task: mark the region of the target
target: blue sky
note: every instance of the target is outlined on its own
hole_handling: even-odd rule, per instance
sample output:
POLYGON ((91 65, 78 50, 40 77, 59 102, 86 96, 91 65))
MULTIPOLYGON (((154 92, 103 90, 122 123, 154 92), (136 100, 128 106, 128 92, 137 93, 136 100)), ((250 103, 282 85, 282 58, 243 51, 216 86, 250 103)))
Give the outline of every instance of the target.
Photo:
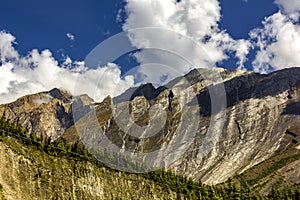
MULTIPOLYGON (((263 19, 267 16, 269 16, 278 11, 278 7, 274 3, 274 1, 270 0, 247 0, 249 1, 243 0, 221 0, 220 2, 222 7, 221 9, 222 19, 220 22, 220 26, 228 31, 232 37, 236 39, 245 38, 249 38, 249 32, 253 29, 257 27, 261 27, 263 19)), ((227 68, 234 69, 235 68, 234 59, 230 59, 226 61, 219 65, 219 66, 227 68)), ((251 57, 253 60, 254 54, 253 50, 248 54, 249 61, 245 63, 245 67, 251 71, 251 57)))
POLYGON ((252 29, 262 25, 263 19, 267 16, 269 16, 278 11, 278 7, 274 3, 274 1, 270 0, 250 0, 246 1, 242 0, 221 0, 221 9, 222 19, 220 24, 222 28, 226 29, 230 34, 234 38, 247 38, 249 33, 252 29))
MULTIPOLYGON (((246 69, 261 73, 268 73, 288 67, 300 66, 300 27, 299 23, 300 9, 300 0, 183 0, 175 2, 174 0, 104 0, 74 1, 68 0, 40 1, 34 0, 24 1, 10 0, 1 3, 0 22, 0 93, 2 97, 0 103, 10 101, 22 95, 58 87, 69 90, 76 94, 86 93, 93 95, 97 89, 101 94, 94 98, 99 101, 108 95, 117 94, 132 86, 147 82, 163 84, 175 77, 189 71, 192 67, 182 67, 190 64, 166 53, 174 47, 184 57, 192 60, 197 67, 208 67, 215 66, 232 69, 246 69), (158 27, 162 29, 173 30, 175 34, 166 36, 163 30, 159 32, 140 32, 133 33, 134 37, 128 38, 130 45, 138 50, 145 47, 144 38, 148 41, 147 48, 155 46, 160 50, 135 51, 127 54, 112 62, 91 68, 83 62, 88 54, 100 43, 123 31, 146 27, 158 27), (188 37, 201 46, 202 50, 197 49, 190 43, 188 37), (180 41, 177 33, 187 38, 180 41), (77 88, 78 82, 81 87, 77 88)), ((116 42, 109 48, 120 50, 120 45, 116 42)))
MULTIPOLYGON (((60 1, 56 0, 52 1, 39 1, 35 0, 25 1, 12 0, 10 1, 5 1, 1 3, 0 21, 0 30, 6 30, 13 34, 17 39, 17 43, 16 47, 21 54, 25 55, 31 50, 35 48, 42 50, 45 49, 50 49, 56 59, 60 60, 64 58, 63 56, 67 55, 76 60, 83 60, 88 53, 98 44, 109 37, 122 31, 122 21, 117 21, 117 15, 120 9, 124 8, 125 2, 118 0, 96 0, 82 1, 78 0, 74 1, 68 0, 60 1), (69 40, 66 35, 68 32, 75 36, 74 41, 69 40)), ((227 30, 233 38, 247 38, 250 30, 261 25, 262 20, 266 17, 276 12, 278 8, 272 0, 249 0, 248 2, 241 0, 220 0, 222 17, 220 23, 220 27, 227 30)))
POLYGON ((68 0, 60 1, 56 0, 52 1, 39 1, 35 0, 25 1, 12 0, 1 2, 0 23, 0 29, 9 31, 16 37, 18 42, 17 49, 23 54, 27 54, 27 52, 34 48, 43 49, 49 49, 54 53, 56 58, 60 59, 61 54, 69 55, 71 58, 82 60, 92 48, 111 35, 122 31, 121 24, 116 22, 116 18, 118 11, 125 4, 120 1, 110 0, 104 0, 74 1, 68 0), (70 41, 66 36, 67 32, 75 36, 75 41, 70 41))

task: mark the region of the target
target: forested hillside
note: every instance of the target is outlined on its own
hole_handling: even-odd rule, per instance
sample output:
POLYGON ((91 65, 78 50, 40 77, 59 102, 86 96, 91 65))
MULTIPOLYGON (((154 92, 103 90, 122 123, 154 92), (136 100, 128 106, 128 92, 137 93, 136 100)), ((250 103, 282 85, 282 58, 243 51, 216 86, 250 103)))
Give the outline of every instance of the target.
POLYGON ((106 199, 299 199, 300 192, 300 185, 291 185, 282 190, 274 190, 268 195, 262 196, 252 189, 246 180, 236 183, 230 179, 226 183, 213 186, 204 185, 198 182, 194 182, 184 177, 176 175, 170 172, 158 171, 152 172, 145 174, 131 174, 109 169, 96 160, 79 144, 73 146, 69 146, 62 141, 53 143, 48 141, 44 141, 36 138, 34 133, 28 133, 21 127, 8 122, 2 117, 0 123, 1 134, 0 139, 0 198, 3 199, 106 199))

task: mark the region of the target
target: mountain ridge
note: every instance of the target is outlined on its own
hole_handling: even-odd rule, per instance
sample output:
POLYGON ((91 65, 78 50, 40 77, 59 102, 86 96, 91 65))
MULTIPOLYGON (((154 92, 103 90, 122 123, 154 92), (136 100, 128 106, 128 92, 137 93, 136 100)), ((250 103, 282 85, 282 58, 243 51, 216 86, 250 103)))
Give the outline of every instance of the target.
MULTIPOLYGON (((82 140, 82 136, 78 135, 78 125, 87 123, 91 118, 87 115, 92 109, 96 110, 97 119, 101 127, 105 130, 103 134, 107 136, 117 144, 132 151, 153 151, 155 143, 159 147, 166 145, 171 138, 179 134, 188 135, 188 130, 183 130, 184 126, 180 128, 180 119, 197 107, 200 111, 201 120, 194 140, 182 156, 173 162, 166 165, 165 169, 181 174, 196 180, 200 180, 208 184, 215 184, 223 182, 237 174, 241 174, 256 165, 283 151, 294 142, 298 145, 298 140, 288 137, 286 131, 292 128, 299 120, 298 106, 300 90, 300 68, 291 68, 265 75, 258 74, 247 71, 239 71, 220 69, 201 69, 193 70, 183 77, 179 77, 159 89, 152 88, 150 84, 131 89, 125 98, 121 95, 112 99, 108 98, 102 102, 97 103, 85 96, 86 100, 79 98, 78 109, 83 111, 77 119, 75 124, 56 121, 56 125, 49 125, 55 132, 46 133, 45 123, 37 118, 38 124, 45 125, 32 130, 37 133, 44 132, 46 137, 51 137, 51 133, 56 134, 51 138, 54 140, 67 135, 66 140, 72 142, 82 140), (113 114, 110 108, 114 99, 122 99, 114 102, 120 105, 121 110, 129 105, 130 115, 134 122, 142 126, 150 125, 149 110, 156 104, 161 105, 168 115, 167 124, 153 139, 137 139, 124 133, 121 128, 114 125, 116 118, 122 116, 122 112, 113 114), (223 84, 226 92, 226 117, 222 131, 205 156, 201 157, 201 150, 205 150, 205 140, 210 141, 207 131, 210 125, 209 118, 218 114, 211 112, 210 89, 219 84, 223 84), (203 78, 218 72, 224 81, 212 84, 203 78), (183 102, 186 97, 194 97, 189 110, 184 110, 183 102), (170 90, 174 94, 170 102, 170 90), (57 133, 58 128, 63 128, 57 133), (162 136, 167 134, 166 139, 162 136), (82 109, 85 105, 87 109, 82 109)), ((63 115, 57 115, 53 117, 54 122, 58 116, 63 116, 64 121, 74 120, 71 112, 74 107, 72 101, 61 99, 48 102, 44 100, 43 104, 51 106, 59 105, 50 112, 59 113, 58 110, 63 110, 63 115)), ((25 119, 29 119, 31 115, 11 114, 12 110, 19 107, 12 103, 0 106, 0 115, 15 123, 27 123, 25 119)), ((87 131, 87 135, 93 135, 92 131, 97 132, 98 128, 87 131)), ((195 112, 191 117, 190 121, 197 120, 195 112)), ((157 156, 158 160, 170 159, 157 156)))

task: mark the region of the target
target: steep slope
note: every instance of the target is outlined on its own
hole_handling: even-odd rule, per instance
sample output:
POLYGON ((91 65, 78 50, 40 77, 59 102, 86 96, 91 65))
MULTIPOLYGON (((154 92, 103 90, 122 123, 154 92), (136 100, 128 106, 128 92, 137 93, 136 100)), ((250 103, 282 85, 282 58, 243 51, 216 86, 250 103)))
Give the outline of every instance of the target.
POLYGON ((204 185, 173 173, 160 170, 154 172, 143 174, 130 174, 114 170, 106 167, 96 160, 81 147, 76 145, 68 146, 64 143, 58 142, 43 143, 37 139, 25 137, 26 133, 20 127, 8 122, 3 118, 0 119, 0 184, 0 199, 111 199, 215 199, 299 199, 300 193, 300 184, 290 185, 282 190, 273 190, 270 194, 262 196, 253 191, 243 180, 239 186, 228 180, 226 183, 215 186, 204 185))
POLYGON ((20 99, 13 103, 1 106, 0 113, 5 113, 5 118, 29 128, 38 134, 55 139, 61 136, 70 143, 74 143, 79 140, 102 161, 112 167, 120 167, 119 163, 103 158, 103 153, 115 154, 127 152, 125 156, 141 155, 138 160, 142 160, 144 165, 152 169, 161 167, 209 184, 214 184, 226 181, 230 177, 243 172, 264 161, 283 152, 291 143, 298 144, 298 138, 292 136, 294 126, 299 122, 300 68, 293 68, 280 71, 267 75, 262 75, 251 72, 217 69, 202 69, 194 70, 183 77, 179 77, 168 84, 156 89, 150 84, 143 85, 137 88, 131 88, 123 94, 113 99, 109 97, 100 103, 93 104, 91 100, 72 99, 68 94, 58 90, 59 95, 48 101, 43 100, 50 92, 42 93, 42 97, 42 104, 36 103, 35 96, 28 96, 24 100, 20 99), (222 80, 214 78, 218 75, 222 76, 222 80), (29 108, 25 106, 31 101, 29 108), (225 94, 220 90, 224 88, 225 94), (76 123, 72 122, 75 117, 76 123))
POLYGON ((248 184, 251 185, 254 190, 259 192, 262 194, 266 194, 272 191, 284 188, 295 183, 300 183, 300 146, 297 141, 299 140, 300 133, 294 128, 290 129, 286 132, 285 140, 288 141, 292 140, 292 143, 284 150, 275 154, 275 155, 245 171, 242 174, 234 176, 238 183, 247 179, 248 184))
MULTIPOLYGON (((294 68, 280 71, 267 75, 262 75, 244 71, 233 71, 221 69, 201 69, 192 71, 184 77, 178 78, 165 86, 155 90, 148 86, 131 89, 115 99, 107 99, 95 108, 97 119, 91 113, 78 121, 76 128, 73 127, 71 132, 77 130, 80 138, 91 151, 95 147, 107 147, 105 151, 115 152, 107 144, 108 140, 121 152, 127 151, 129 157, 134 154, 145 154, 138 160, 144 160, 146 165, 157 166, 172 170, 179 174, 210 184, 220 183, 237 174, 242 172, 282 151, 291 143, 299 143, 294 138, 287 138, 287 131, 300 121, 298 110, 297 112, 300 90, 300 69, 294 68), (214 77, 214 73, 222 76, 223 82, 212 83, 203 77, 214 77), (212 96, 221 100, 218 105, 212 105, 212 96), (155 108, 152 114, 156 120, 151 121, 150 112, 153 107, 159 105, 160 109, 155 108), (224 97, 219 93, 219 89, 223 84, 226 92, 224 97), (152 128, 140 130, 136 125, 143 127, 152 126, 152 128), (224 105, 226 116, 220 114, 224 105), (148 154, 158 150, 157 154, 148 154), (157 131, 154 127, 160 127, 157 131), (156 135, 150 135, 153 131, 156 135)), ((107 163, 113 166, 119 163, 107 163)), ((99 155, 100 160, 104 158, 99 155)))
MULTIPOLYGON (((299 103, 300 69, 296 69, 283 70, 267 75, 250 74, 236 77, 224 83, 226 91, 227 99, 226 117, 222 133, 208 155, 197 163, 197 158, 200 152, 198 147, 201 142, 196 140, 194 144, 187 153, 185 158, 180 160, 171 167, 181 173, 192 177, 199 178, 206 183, 216 183, 224 181, 228 178, 236 173, 240 173, 249 168, 272 156, 279 151, 285 148, 291 142, 298 142, 292 138, 285 140, 287 130, 296 125, 299 121, 299 116, 295 108, 295 104, 299 103), (184 169, 184 163, 188 163, 184 169)), ((203 111, 204 115, 211 114, 207 103, 210 95, 204 90, 199 93, 200 106, 204 107, 203 111), (203 106, 200 101, 204 102, 203 106)))
MULTIPOLYGON (((72 113, 72 105, 74 102, 73 98, 70 93, 56 88, 49 91, 25 96, 18 99, 14 102, 4 105, 0 105, 0 116, 2 116, 9 121, 13 123, 21 125, 25 128, 30 132, 34 132, 39 137, 46 139, 56 140, 69 127, 74 124, 74 121, 72 113)), ((84 112, 85 108, 87 111, 89 106, 92 102, 92 99, 85 95, 76 98, 76 105, 81 106, 81 110, 84 112)))
POLYGON ((92 163, 78 158, 73 158, 52 156, 42 151, 38 150, 33 146, 28 146, 21 143, 12 137, 0 137, 0 199, 14 200, 49 199, 87 199, 91 200, 108 199, 146 199, 175 199, 180 198, 180 194, 174 192, 163 188, 154 182, 136 174, 128 174, 114 171, 104 167, 99 167, 92 163))

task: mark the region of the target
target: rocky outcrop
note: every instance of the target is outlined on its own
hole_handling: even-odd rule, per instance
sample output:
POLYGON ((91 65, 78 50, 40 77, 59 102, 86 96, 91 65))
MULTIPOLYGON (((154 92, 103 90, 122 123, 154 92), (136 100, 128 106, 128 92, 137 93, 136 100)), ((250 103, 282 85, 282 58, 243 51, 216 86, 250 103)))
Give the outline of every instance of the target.
POLYGON ((73 125, 74 121, 72 113, 72 106, 75 101, 79 110, 79 107, 83 115, 90 110, 88 110, 90 104, 92 103, 92 99, 85 95, 75 98, 72 97, 71 94, 65 91, 56 88, 49 91, 25 96, 18 99, 14 102, 4 105, 0 105, 0 116, 4 117, 10 122, 20 125, 26 129, 30 132, 28 133, 33 132, 39 137, 46 139, 50 138, 51 140, 55 140, 60 137, 60 135, 64 133, 66 129, 73 125))
MULTIPOLYGON (((283 140, 286 136, 286 130, 294 126, 300 119, 297 111, 293 109, 289 109, 291 104, 292 105, 299 101, 300 87, 300 69, 296 68, 275 72, 268 75, 263 75, 252 73, 242 73, 236 76, 234 71, 225 71, 221 73, 225 80, 224 85, 226 92, 226 116, 224 119, 224 125, 220 133, 217 137, 217 141, 210 146, 209 153, 203 157, 199 147, 209 145, 204 143, 200 138, 211 137, 215 137, 210 131, 211 136, 207 135, 209 132, 207 131, 212 124, 204 123, 201 127, 207 127, 199 130, 193 143, 185 155, 170 166, 170 168, 180 173, 196 179, 200 179, 206 183, 213 184, 221 182, 237 173, 240 173, 249 168, 274 155, 277 151, 286 147, 293 140, 283 140), (294 113, 288 112, 293 110, 294 113)), ((197 94, 201 116, 213 118, 219 114, 211 112, 211 105, 209 101, 210 95, 208 90, 205 88, 197 94)))
POLYGON ((91 116, 81 119, 80 123, 88 125, 92 129, 78 130, 87 146, 91 147, 108 145, 102 142, 103 138, 107 138, 118 148, 121 153, 128 152, 127 156, 143 153, 139 159, 144 161, 146 166, 150 165, 157 168, 162 167, 187 176, 195 180, 200 180, 208 184, 214 184, 222 182, 236 174, 240 173, 265 160, 282 150, 291 142, 295 143, 299 141, 285 140, 287 130, 300 120, 299 112, 295 109, 298 107, 300 88, 300 69, 296 68, 279 71, 268 75, 262 75, 246 71, 236 71, 221 69, 201 69, 192 71, 184 77, 178 78, 163 87, 159 88, 159 92, 148 85, 130 90, 124 93, 127 97, 134 96, 131 98, 117 97, 118 101, 113 101, 106 105, 112 108, 107 114, 104 124, 100 114, 97 115, 103 125, 102 127, 92 123, 91 116), (221 80, 214 80, 215 75, 220 75, 221 80), (153 91, 153 96, 148 92, 153 91), (82 136, 83 131, 87 136, 82 136), (144 88, 148 88, 146 94, 144 88))

